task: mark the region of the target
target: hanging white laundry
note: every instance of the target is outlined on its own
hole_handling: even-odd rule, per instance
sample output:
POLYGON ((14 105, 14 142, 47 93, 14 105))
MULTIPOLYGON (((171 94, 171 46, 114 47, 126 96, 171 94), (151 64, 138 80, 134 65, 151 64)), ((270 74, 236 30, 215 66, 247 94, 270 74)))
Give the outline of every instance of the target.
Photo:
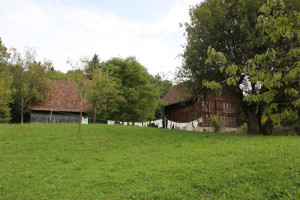
POLYGON ((134 125, 137 126, 139 125, 139 122, 134 122, 134 125))
POLYGON ((202 123, 202 118, 199 118, 198 121, 200 123, 202 123))
POLYGON ((82 124, 88 124, 88 117, 84 118, 86 117, 82 117, 82 124))
POLYGON ((191 122, 187 123, 187 131, 193 131, 193 124, 194 123, 191 122))
POLYGON ((172 122, 171 129, 175 129, 176 127, 176 122, 172 122))
POLYGON ((144 125, 140 122, 139 121, 138 126, 142 127, 144 125))
POLYGON ((115 122, 110 120, 108 120, 108 125, 114 125, 115 122))
POLYGON ((161 118, 160 120, 156 120, 155 123, 156 126, 158 126, 158 128, 162 128, 163 126, 163 121, 161 118))
POLYGON ((176 123, 176 129, 180 129, 180 123, 176 123))
POLYGON ((177 122, 174 122, 172 125, 173 129, 177 129, 177 122))
POLYGON ((177 123, 177 127, 178 129, 182 129, 182 123, 177 123))
POLYGON ((143 127, 147 127, 148 122, 143 122, 142 125, 143 127))
POLYGON ((127 126, 128 124, 128 122, 124 122, 124 126, 127 126))
POLYGON ((168 120, 167 121, 167 128, 170 129, 171 129, 172 125, 171 127, 172 124, 172 121, 168 120))
POLYGON ((182 130, 186 130, 187 128, 187 123, 181 123, 181 128, 182 130))
POLYGON ((199 121, 195 120, 191 123, 193 123, 193 127, 197 127, 198 126, 198 122, 199 121))
POLYGON ((132 125, 132 122, 129 122, 128 125, 132 125))

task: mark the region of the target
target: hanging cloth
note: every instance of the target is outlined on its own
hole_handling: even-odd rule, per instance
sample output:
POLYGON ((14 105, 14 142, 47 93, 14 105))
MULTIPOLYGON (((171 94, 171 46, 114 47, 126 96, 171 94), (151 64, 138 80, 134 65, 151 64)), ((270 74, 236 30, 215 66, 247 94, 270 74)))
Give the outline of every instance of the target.
POLYGON ((198 122, 199 121, 195 120, 191 123, 193 123, 193 127, 197 127, 198 126, 198 122))
POLYGON ((190 122, 188 123, 187 124, 187 130, 189 131, 193 131, 193 124, 194 123, 190 122))
POLYGON ((82 124, 88 124, 88 117, 84 118, 86 117, 82 117, 82 124))
POLYGON ((109 119, 107 124, 110 125, 114 125, 115 122, 110 120, 109 119))
POLYGON ((167 121, 167 128, 170 129, 171 129, 172 125, 172 121, 168 120, 167 121))

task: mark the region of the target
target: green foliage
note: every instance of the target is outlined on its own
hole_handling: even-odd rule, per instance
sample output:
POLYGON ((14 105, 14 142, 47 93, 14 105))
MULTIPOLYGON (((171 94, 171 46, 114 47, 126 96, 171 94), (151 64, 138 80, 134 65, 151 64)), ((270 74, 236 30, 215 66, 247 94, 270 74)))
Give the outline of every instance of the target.
POLYGON ((100 60, 97 54, 94 54, 93 58, 88 62, 88 64, 85 69, 85 73, 88 79, 91 80, 93 77, 94 72, 98 69, 101 69, 101 65, 100 60))
POLYGON ((163 78, 163 76, 159 74, 154 75, 156 76, 151 76, 151 81, 150 79, 151 84, 155 85, 156 88, 158 88, 160 95, 159 95, 161 99, 166 94, 167 94, 173 86, 172 82, 163 78))
MULTIPOLYGON (((289 9, 285 9, 285 4, 283 0, 279 0, 273 1, 269 0, 259 9, 264 14, 259 16, 257 26, 260 30, 262 35, 266 34, 266 37, 270 39, 276 46, 267 50, 265 53, 255 55, 253 59, 249 59, 245 66, 239 66, 238 70, 242 71, 247 77, 252 84, 256 84, 256 92, 244 96, 244 101, 249 102, 256 102, 271 103, 271 108, 274 110, 270 117, 274 122, 278 123, 284 120, 296 120, 299 115, 300 104, 299 101, 300 97, 299 92, 300 69, 299 60, 300 51, 299 46, 300 33, 299 28, 300 19, 299 8, 293 7, 289 9)), ((218 59, 224 59, 221 53, 213 51, 209 47, 208 51, 210 55, 207 62, 214 62, 218 59)), ((232 65, 223 65, 221 69, 233 76, 236 76, 236 69, 232 70, 232 65)), ((211 83, 206 84, 209 88, 211 83)), ((230 81, 226 84, 231 85, 230 81)))
POLYGON ((296 193, 299 189, 299 172, 300 136, 271 136, 267 137, 230 134, 217 134, 148 128, 134 126, 82 125, 83 139, 78 141, 74 133, 78 127, 74 124, 34 124, 14 125, 0 124, 0 199, 146 199, 267 199, 296 199, 296 193))
MULTIPOLYGON (((159 91, 159 95, 160 99, 162 99, 170 90, 173 86, 173 85, 170 80, 165 80, 162 75, 158 74, 154 75, 156 76, 151 76, 151 81, 150 79, 151 84, 153 84, 159 91)), ((155 119, 161 119, 165 118, 164 107, 162 100, 161 100, 160 100, 157 107, 155 111, 155 119)))
POLYGON ((71 78, 68 73, 64 73, 60 71, 56 70, 49 70, 51 71, 47 71, 46 73, 49 80, 53 80, 66 81, 70 78, 71 78))
POLYGON ((10 115, 10 109, 9 104, 13 102, 12 96, 13 92, 11 88, 12 82, 13 81, 12 76, 10 72, 7 60, 10 56, 11 55, 7 52, 7 48, 2 43, 1 37, 0 40, 0 123, 7 122, 9 122, 11 118, 10 115))
POLYGON ((29 109, 29 104, 34 105, 45 100, 50 90, 50 84, 46 75, 46 71, 47 69, 48 63, 43 63, 35 61, 36 55, 34 49, 27 48, 25 50, 25 54, 23 58, 20 53, 15 49, 13 50, 11 62, 12 67, 11 68, 13 76, 13 82, 12 86, 15 91, 13 98, 14 102, 13 106, 18 112, 21 116, 21 123, 23 123, 23 113, 29 109))
POLYGON ((7 50, 7 49, 3 43, 2 44, 2 40, 0 36, 0 62, 3 63, 7 63, 9 58, 10 58, 10 54, 7 50))
POLYGON ((223 116, 217 115, 211 115, 210 117, 210 121, 211 125, 214 129, 214 132, 219 132, 222 127, 224 127, 224 121, 222 117, 223 116))
POLYGON ((153 119, 159 100, 159 92, 157 88, 150 82, 151 78, 146 69, 133 57, 130 57, 125 59, 117 58, 113 58, 103 63, 102 70, 109 72, 116 82, 120 87, 121 94, 125 100, 125 103, 118 105, 118 110, 113 107, 109 107, 106 111, 106 115, 113 119, 123 121, 123 120, 130 121, 145 121, 153 119))
POLYGON ((184 62, 183 67, 184 77, 189 79, 194 87, 191 91, 196 94, 203 93, 209 93, 214 91, 223 90, 230 93, 235 96, 239 103, 249 123, 249 130, 255 132, 260 129, 260 118, 266 105, 259 105, 259 103, 249 102, 242 101, 244 93, 255 93, 255 83, 252 85, 247 84, 247 75, 241 70, 240 66, 244 66, 247 60, 265 51, 269 44, 260 33, 256 26, 259 9, 263 3, 261 0, 248 1, 244 0, 230 0, 226 1, 220 0, 207 0, 190 8, 190 22, 185 24, 186 36, 187 40, 182 58, 184 62), (249 121, 250 116, 257 118, 249 121))
POLYGON ((11 74, 7 65, 3 63, 0 62, 0 123, 7 122, 9 122, 11 118, 10 115, 10 110, 11 110, 9 106, 10 103, 13 103, 13 97, 12 99, 13 92, 12 88, 11 88, 13 80, 12 74, 11 74))
POLYGON ((96 119, 96 115, 101 113, 101 111, 107 108, 107 106, 113 103, 115 104, 119 104, 124 103, 124 99, 120 96, 120 92, 116 83, 113 79, 113 78, 109 76, 108 72, 103 72, 99 69, 96 69, 93 73, 92 81, 89 86, 88 90, 88 94, 87 98, 90 105, 91 104, 93 112, 94 112, 94 123, 96 119))

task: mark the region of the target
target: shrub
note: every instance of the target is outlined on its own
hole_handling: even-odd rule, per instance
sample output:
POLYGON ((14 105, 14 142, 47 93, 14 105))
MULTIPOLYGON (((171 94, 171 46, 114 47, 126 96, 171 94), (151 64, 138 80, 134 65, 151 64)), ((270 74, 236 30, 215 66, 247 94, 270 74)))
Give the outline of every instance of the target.
POLYGON ((211 125, 214 129, 214 132, 219 132, 222 127, 224 127, 224 122, 222 116, 218 115, 212 115, 210 118, 211 125))

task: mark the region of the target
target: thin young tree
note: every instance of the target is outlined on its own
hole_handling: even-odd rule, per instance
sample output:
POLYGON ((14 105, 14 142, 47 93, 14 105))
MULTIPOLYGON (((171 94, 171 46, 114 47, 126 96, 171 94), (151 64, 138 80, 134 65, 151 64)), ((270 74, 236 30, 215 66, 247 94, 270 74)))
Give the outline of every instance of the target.
POLYGON ((78 62, 74 63, 73 61, 69 60, 66 62, 71 65, 73 70, 71 74, 71 78, 73 78, 69 81, 75 81, 76 87, 78 91, 77 93, 79 104, 80 102, 80 111, 79 122, 78 135, 78 139, 82 138, 81 137, 81 128, 82 120, 83 104, 86 99, 88 92, 89 82, 87 77, 84 72, 84 71, 86 67, 87 59, 83 58, 78 62))

